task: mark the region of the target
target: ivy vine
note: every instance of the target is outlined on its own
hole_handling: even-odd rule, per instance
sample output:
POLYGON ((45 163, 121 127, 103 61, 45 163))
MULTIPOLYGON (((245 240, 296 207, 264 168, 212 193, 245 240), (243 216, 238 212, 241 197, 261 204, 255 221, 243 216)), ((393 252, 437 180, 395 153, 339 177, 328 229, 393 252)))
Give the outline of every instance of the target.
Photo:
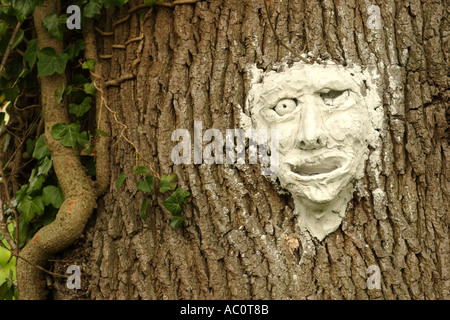
MULTIPOLYGON (((0 174, 1 183, 5 186, 6 199, 0 202, 0 248, 0 299, 17 299, 15 264, 18 250, 23 247, 39 229, 53 221, 64 200, 64 196, 53 167, 52 155, 46 144, 39 107, 39 85, 38 78, 58 74, 66 73, 70 82, 66 85, 62 84, 54 93, 54 99, 58 104, 66 100, 71 115, 72 123, 58 123, 52 126, 51 135, 65 147, 77 150, 88 175, 96 179, 94 150, 96 136, 108 136, 106 132, 89 126, 89 115, 98 89, 95 84, 94 77, 96 60, 91 59, 83 61, 82 54, 86 47, 80 30, 68 30, 66 26, 67 14, 50 14, 42 20, 42 25, 53 38, 64 42, 66 46, 63 52, 58 53, 51 47, 39 47, 30 18, 36 7, 43 4, 44 0, 0 0, 0 50, 2 61, 0 68, 0 138, 3 143, 2 154, 8 155, 8 159, 2 159, 0 174), (27 120, 24 128, 10 128, 10 115, 26 111, 31 120, 27 120), (21 173, 20 187, 16 190, 8 183, 17 172, 21 173), (18 153, 27 161, 22 168, 13 167, 12 163, 18 153)), ((120 173, 116 182, 116 188, 122 188, 129 176, 137 177, 136 189, 144 194, 139 213, 145 223, 147 219, 148 196, 154 192, 155 180, 159 180, 159 193, 166 197, 163 203, 164 207, 172 214, 170 225, 172 230, 177 229, 186 218, 182 216, 183 209, 190 198, 190 193, 178 186, 178 176, 173 173, 159 177, 150 166, 140 166, 136 164, 130 173, 120 173)), ((129 0, 74 0, 69 3, 81 7, 81 22, 83 27, 87 19, 98 19, 103 8, 124 6, 129 0)), ((144 0, 143 7, 153 5, 162 0, 144 0)), ((141 155, 133 143, 127 140, 134 147, 138 159, 141 155)))

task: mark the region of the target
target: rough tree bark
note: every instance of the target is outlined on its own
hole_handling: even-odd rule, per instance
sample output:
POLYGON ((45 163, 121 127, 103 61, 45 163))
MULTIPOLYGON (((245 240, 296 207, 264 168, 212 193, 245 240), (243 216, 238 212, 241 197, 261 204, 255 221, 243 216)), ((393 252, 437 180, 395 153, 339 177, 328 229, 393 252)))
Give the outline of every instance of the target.
POLYGON ((96 25, 104 31, 113 31, 113 36, 97 35, 98 53, 112 57, 99 60, 105 83, 132 74, 136 77, 106 87, 108 105, 128 128, 125 133, 160 174, 177 173, 182 187, 190 191, 193 197, 183 213, 187 218, 180 229, 172 231, 169 225, 171 214, 162 207, 164 196, 152 194, 146 224, 138 215, 143 194, 136 190, 136 178, 128 178, 123 189, 117 190, 114 185, 120 171, 131 172, 135 159, 134 149, 120 135, 122 128, 109 113, 111 124, 111 179, 109 188, 87 228, 85 238, 61 256, 55 266, 64 272, 66 264, 80 264, 82 272, 82 291, 70 291, 57 281, 55 293, 57 298, 122 299, 449 299, 449 193, 448 98, 449 28, 445 1, 405 1, 271 0, 270 15, 280 39, 298 52, 306 52, 344 64, 375 65, 381 75, 385 126, 378 179, 368 164, 363 182, 368 190, 367 194, 356 194, 339 229, 320 242, 295 227, 294 204, 290 195, 280 195, 255 165, 173 165, 170 156, 174 143, 169 139, 173 130, 183 128, 193 131, 194 120, 201 120, 204 128, 216 128, 222 131, 238 127, 238 107, 244 105, 250 82, 245 67, 253 62, 265 70, 290 53, 275 38, 267 22, 262 0, 208 0, 166 8, 157 6, 142 24, 137 10, 128 20, 113 27, 137 2, 133 1, 121 9, 110 8, 96 25), (367 27, 367 7, 372 4, 380 6, 383 29, 372 30, 367 27), (381 289, 368 290, 366 269, 370 264, 381 268, 381 289), (371 191, 380 187, 387 195, 381 205, 375 204, 371 191), (141 35, 143 40, 129 42, 124 50, 111 47, 141 35))

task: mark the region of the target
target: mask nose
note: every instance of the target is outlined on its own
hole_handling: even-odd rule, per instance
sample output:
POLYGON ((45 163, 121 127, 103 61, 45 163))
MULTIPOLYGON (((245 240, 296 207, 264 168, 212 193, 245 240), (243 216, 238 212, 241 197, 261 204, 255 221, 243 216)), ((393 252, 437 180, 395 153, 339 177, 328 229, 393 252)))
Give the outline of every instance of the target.
POLYGON ((295 143, 296 147, 305 150, 309 150, 321 148, 326 146, 327 142, 327 137, 324 131, 323 127, 323 123, 319 107, 318 107, 316 102, 312 99, 308 99, 301 108, 300 115, 300 125, 298 129, 295 143))

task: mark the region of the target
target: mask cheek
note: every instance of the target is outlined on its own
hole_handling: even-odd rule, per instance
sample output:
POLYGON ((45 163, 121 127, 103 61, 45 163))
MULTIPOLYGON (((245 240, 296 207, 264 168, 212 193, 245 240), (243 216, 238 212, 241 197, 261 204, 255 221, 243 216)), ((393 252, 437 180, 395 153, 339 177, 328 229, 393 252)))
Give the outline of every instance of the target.
POLYGON ((363 132, 362 123, 358 116, 353 113, 341 113, 331 116, 325 123, 325 128, 328 134, 332 138, 337 141, 343 141, 347 139, 354 140, 359 140, 363 136, 363 132))
POLYGON ((294 142, 294 132, 291 131, 293 130, 287 130, 279 129, 279 151, 283 153, 293 148, 294 142))

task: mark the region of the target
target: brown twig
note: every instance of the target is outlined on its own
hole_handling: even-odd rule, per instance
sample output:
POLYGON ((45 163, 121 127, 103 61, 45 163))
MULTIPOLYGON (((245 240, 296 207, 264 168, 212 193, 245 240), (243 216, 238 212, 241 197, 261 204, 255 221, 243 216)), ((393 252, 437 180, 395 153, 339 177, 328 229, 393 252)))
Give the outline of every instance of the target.
POLYGON ((6 247, 2 244, 2 247, 7 250, 15 257, 22 260, 35 268, 36 268, 50 275, 57 277, 64 278, 68 278, 69 276, 56 273, 55 273, 44 268, 38 265, 34 264, 25 258, 18 254, 13 252, 11 249, 6 247))
POLYGON ((4 68, 8 57, 10 53, 14 42, 19 29, 21 25, 21 22, 17 22, 12 35, 10 39, 6 50, 1 63, 0 68, 0 76, 2 73, 4 68))

